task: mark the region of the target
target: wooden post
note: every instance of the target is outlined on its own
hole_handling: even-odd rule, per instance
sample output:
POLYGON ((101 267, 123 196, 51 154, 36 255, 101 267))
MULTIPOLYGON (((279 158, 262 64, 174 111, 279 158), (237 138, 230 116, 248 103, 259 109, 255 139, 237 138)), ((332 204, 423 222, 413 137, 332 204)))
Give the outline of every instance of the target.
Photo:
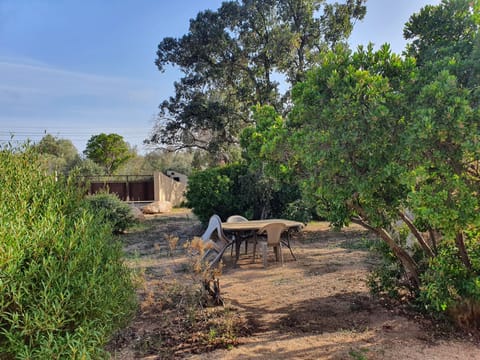
POLYGON ((129 182, 128 175, 126 175, 126 201, 130 201, 130 191, 129 182))

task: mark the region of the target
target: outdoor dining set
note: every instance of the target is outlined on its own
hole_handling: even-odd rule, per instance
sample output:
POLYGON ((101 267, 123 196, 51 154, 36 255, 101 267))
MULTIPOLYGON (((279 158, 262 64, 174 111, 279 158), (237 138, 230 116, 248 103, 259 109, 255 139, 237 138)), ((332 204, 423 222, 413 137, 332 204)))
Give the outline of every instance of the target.
POLYGON ((292 257, 296 260, 291 244, 291 233, 294 231, 299 231, 304 227, 303 223, 291 220, 279 219, 249 220, 242 216, 238 215, 233 215, 227 218, 224 223, 218 215, 214 215, 209 218, 209 223, 205 231, 201 237, 206 246, 206 250, 203 256, 204 261, 211 267, 216 267, 224 255, 227 249, 229 249, 232 257, 235 250, 234 265, 236 266, 240 256, 241 243, 245 243, 245 253, 247 253, 249 241, 253 243, 253 263, 256 259, 257 244, 261 249, 263 262, 263 267, 267 267, 267 249, 271 247, 274 251, 276 261, 280 261, 283 267, 283 260, 282 245, 288 248, 292 257))

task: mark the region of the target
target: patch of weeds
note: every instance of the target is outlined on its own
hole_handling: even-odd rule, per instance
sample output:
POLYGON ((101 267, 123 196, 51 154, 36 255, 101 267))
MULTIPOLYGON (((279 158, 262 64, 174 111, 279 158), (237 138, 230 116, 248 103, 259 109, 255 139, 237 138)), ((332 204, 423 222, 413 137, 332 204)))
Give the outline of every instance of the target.
POLYGON ((370 251, 376 247, 379 240, 376 239, 363 236, 364 237, 358 238, 347 239, 340 244, 340 248, 341 247, 345 249, 370 251))
POLYGON ((126 232, 126 234, 138 233, 145 232, 149 231, 153 227, 151 222, 149 221, 141 221, 137 222, 129 228, 126 232))
POLYGON ((215 328, 210 328, 208 335, 208 340, 210 341, 214 341, 216 339, 217 335, 217 329, 215 328))
POLYGON ((365 348, 360 348, 359 350, 353 349, 352 348, 349 352, 349 356, 353 359, 358 360, 367 360, 367 358, 366 354, 369 350, 365 348))
POLYGON ((168 246, 168 254, 170 257, 174 255, 173 254, 177 246, 179 239, 179 238, 180 237, 169 234, 167 235, 166 233, 165 238, 166 239, 168 246))
POLYGON ((155 318, 156 325, 154 329, 138 338, 134 344, 134 348, 138 356, 157 355, 163 358, 173 358, 182 357, 190 353, 202 353, 219 348, 232 348, 238 344, 238 337, 249 334, 249 328, 245 319, 227 307, 207 307, 202 289, 198 284, 193 284, 187 281, 157 282, 155 289, 146 292, 142 304, 142 313, 158 314, 155 318))
POLYGON ((130 338, 130 344, 137 357, 153 355, 163 359, 183 358, 188 355, 208 352, 218 348, 231 349, 237 345, 239 336, 248 336, 253 332, 250 320, 243 315, 225 305, 221 298, 219 278, 223 267, 209 268, 201 258, 205 252, 205 245, 201 238, 194 237, 191 241, 179 246, 176 239, 165 235, 164 250, 169 246, 170 251, 181 248, 185 253, 187 259, 179 261, 174 257, 170 268, 174 277, 168 276, 148 281, 142 289, 140 300, 141 311, 138 320, 143 324, 155 324, 155 326, 135 326, 143 329, 130 338), (211 306, 218 303, 216 299, 221 299, 223 306, 211 306))

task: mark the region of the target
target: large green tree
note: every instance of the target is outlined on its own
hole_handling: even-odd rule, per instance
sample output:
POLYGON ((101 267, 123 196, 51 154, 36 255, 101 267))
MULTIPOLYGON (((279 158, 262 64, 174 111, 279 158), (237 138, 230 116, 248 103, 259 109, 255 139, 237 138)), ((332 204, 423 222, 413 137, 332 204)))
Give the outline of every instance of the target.
POLYGON ((405 216, 402 204, 408 190, 401 180, 404 169, 400 162, 403 150, 399 146, 405 126, 406 101, 405 89, 414 78, 415 70, 414 62, 390 53, 389 47, 385 45, 375 53, 372 46, 367 49, 360 48, 355 54, 342 47, 326 54, 320 67, 308 73, 306 81, 296 86, 293 93, 294 108, 289 118, 287 140, 292 153, 290 166, 295 167, 307 197, 316 202, 318 212, 339 227, 354 221, 375 232, 389 245, 392 251, 401 261, 414 285, 418 286, 420 281, 417 265, 411 256, 397 243, 388 229, 391 223, 398 218, 400 212, 405 216))
MULTIPOLYGON (((335 225, 340 226, 354 221, 375 232, 385 241, 404 267, 414 288, 420 288, 422 267, 402 246, 388 229, 394 221, 402 219, 416 239, 425 259, 437 258, 441 254, 455 254, 460 264, 457 269, 464 282, 450 296, 478 294, 474 279, 479 270, 476 242, 480 221, 479 181, 480 137, 478 122, 478 67, 471 69, 472 61, 478 53, 478 2, 451 0, 434 7, 428 6, 412 17, 407 25, 409 38, 419 40, 407 49, 411 56, 403 58, 391 53, 386 45, 376 52, 370 47, 352 53, 341 46, 325 54, 318 68, 307 73, 306 80, 295 87, 293 93, 294 106, 286 124, 284 140, 288 145, 281 145, 275 162, 283 156, 288 160, 290 172, 296 174, 306 196, 317 202, 318 211, 335 225), (463 26, 443 29, 443 18, 455 18, 463 26), (458 40, 465 41, 458 51, 458 40), (464 76, 467 69, 470 75, 464 76)), ((268 149, 268 143, 283 143, 273 138, 261 149, 268 149)), ((454 260, 450 258, 444 263, 453 264, 454 260)))
POLYGON ((471 260, 464 242, 465 232, 472 225, 478 226, 480 219, 478 215, 480 184, 479 168, 480 154, 478 118, 479 91, 480 79, 479 56, 480 2, 463 0, 444 0, 439 6, 427 6, 411 17, 405 28, 405 36, 413 41, 406 51, 417 60, 420 81, 414 94, 418 94, 412 102, 413 120, 409 125, 406 137, 406 149, 409 149, 408 157, 413 168, 411 176, 415 191, 409 196, 420 218, 432 228, 449 238, 454 239, 459 256, 465 267, 472 269, 471 260))
POLYGON ((319 53, 324 48, 343 41, 349 36, 355 20, 362 19, 365 14, 364 0, 347 0, 340 4, 326 4, 324 0, 244 0, 240 1, 225 1, 217 11, 208 10, 199 13, 196 18, 191 20, 188 34, 178 39, 168 37, 163 39, 158 47, 156 64, 161 72, 169 65, 178 66, 184 75, 175 85, 175 95, 161 104, 159 117, 152 136, 147 140, 151 143, 173 145, 178 148, 185 147, 196 147, 214 154, 226 154, 232 146, 238 146, 238 134, 248 124, 252 123, 250 107, 257 104, 272 106, 281 113, 289 104, 289 94, 280 94, 279 79, 284 79, 289 86, 303 79, 304 73, 317 59, 319 53))
POLYGON ((41 156, 42 165, 51 172, 60 172, 66 174, 80 161, 80 158, 77 150, 70 140, 58 138, 50 134, 46 134, 35 146, 35 148, 41 156))
POLYGON ((439 6, 427 5, 417 13, 411 16, 404 29, 404 36, 407 40, 411 40, 406 49, 406 54, 415 58, 421 72, 427 81, 435 73, 446 70, 456 77, 459 84, 468 87, 478 86, 479 77, 478 73, 479 67, 479 40, 478 36, 480 3, 476 1, 464 0, 443 0, 439 6))
POLYGON ((111 134, 100 133, 102 134, 92 136, 87 143, 84 153, 87 157, 87 158, 104 167, 106 173, 110 175, 121 165, 134 156, 134 154, 127 143, 124 140, 122 136, 113 133, 111 134))

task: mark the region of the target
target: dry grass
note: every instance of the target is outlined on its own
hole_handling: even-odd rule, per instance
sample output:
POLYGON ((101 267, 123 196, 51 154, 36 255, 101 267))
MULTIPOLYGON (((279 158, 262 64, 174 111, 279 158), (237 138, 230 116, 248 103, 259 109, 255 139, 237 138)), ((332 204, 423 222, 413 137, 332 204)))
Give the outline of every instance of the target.
POLYGON ((141 308, 130 326, 109 345, 114 359, 227 359, 423 359, 480 359, 480 350, 473 338, 463 338, 439 328, 437 324, 404 308, 370 296, 365 280, 371 266, 376 260, 361 246, 366 234, 361 228, 353 227, 340 232, 331 231, 326 223, 313 223, 294 238, 295 262, 286 251, 284 267, 274 263, 271 255, 268 268, 264 269, 261 261, 252 262, 251 253, 247 254, 242 250, 238 266, 234 268, 229 252, 224 257, 224 266, 220 279, 221 293, 225 301, 225 307, 210 307, 202 283, 202 274, 192 257, 195 247, 187 246, 202 230, 192 215, 176 213, 169 217, 162 216, 149 219, 145 229, 123 236, 130 266, 142 270, 144 284, 139 293, 141 308))

